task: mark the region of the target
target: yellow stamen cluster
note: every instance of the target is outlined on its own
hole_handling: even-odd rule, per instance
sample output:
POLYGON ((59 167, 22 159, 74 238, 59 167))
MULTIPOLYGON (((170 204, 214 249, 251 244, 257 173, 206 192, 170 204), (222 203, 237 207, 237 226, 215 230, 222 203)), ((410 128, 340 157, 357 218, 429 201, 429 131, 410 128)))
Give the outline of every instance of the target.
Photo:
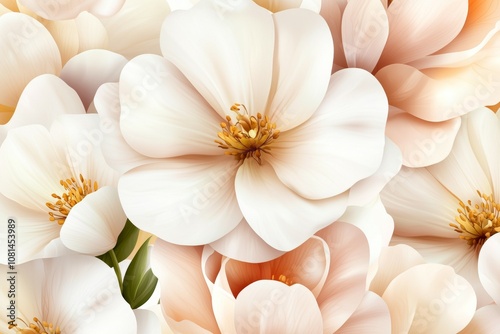
POLYGON ((281 282, 289 286, 293 284, 295 284, 294 283, 291 278, 289 278, 286 276, 281 274, 278 278, 277 277, 276 279, 274 273, 271 277, 272 280, 276 280, 281 282))
POLYGON ((66 192, 60 196, 54 193, 51 196, 57 200, 53 203, 47 202, 46 206, 53 212, 49 212, 49 221, 57 221, 58 225, 63 225, 67 216, 74 205, 81 201, 88 194, 98 189, 98 185, 97 181, 92 182, 90 179, 84 179, 81 173, 78 180, 74 178, 59 181, 62 187, 63 186, 66 192))
POLYGON ((62 333, 59 327, 57 326, 54 327, 52 323, 49 323, 45 321, 40 321, 37 317, 33 317, 33 322, 28 323, 23 320, 18 318, 21 322, 23 322, 26 327, 21 329, 18 324, 10 324, 8 328, 13 330, 17 333, 26 334, 60 334, 62 333))
POLYGON ((477 192, 481 200, 481 204, 472 204, 471 200, 468 201, 466 206, 462 201, 459 202, 460 208, 456 210, 460 214, 454 218, 458 225, 453 223, 449 224, 456 232, 460 233, 459 238, 465 240, 470 247, 478 250, 490 236, 500 231, 500 221, 499 217, 500 213, 500 205, 495 202, 492 195, 487 196, 479 191, 477 192))
POLYGON ((218 133, 218 137, 222 140, 215 140, 219 147, 226 150, 225 154, 232 155, 238 160, 242 161, 249 157, 253 157, 260 165, 262 152, 270 154, 270 146, 271 142, 279 137, 280 131, 276 129, 276 124, 270 122, 268 116, 262 116, 259 112, 256 116, 250 116, 245 106, 237 103, 231 107, 231 111, 235 112, 237 121, 234 125, 230 116, 226 116, 227 123, 221 122, 222 131, 218 133), (240 107, 243 107, 245 114, 240 113, 240 107))

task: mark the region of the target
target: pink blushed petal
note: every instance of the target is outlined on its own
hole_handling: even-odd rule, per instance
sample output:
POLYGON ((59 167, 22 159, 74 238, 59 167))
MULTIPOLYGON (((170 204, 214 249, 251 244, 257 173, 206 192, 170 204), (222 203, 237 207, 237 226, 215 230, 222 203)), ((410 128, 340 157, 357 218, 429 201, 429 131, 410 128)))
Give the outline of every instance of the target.
POLYGON ((390 116, 387 123, 386 134, 401 150, 403 157, 403 165, 410 167, 423 167, 438 163, 447 157, 451 150, 457 133, 460 127, 461 119, 458 117, 447 121, 434 123, 425 121, 405 113, 400 113, 396 115, 390 116))
POLYGON ((156 235, 160 238, 170 242, 186 245, 198 245, 210 243, 220 238, 231 231, 243 219, 234 192, 234 177, 237 167, 235 161, 225 156, 207 157, 192 156, 165 160, 159 162, 138 167, 128 172, 120 178, 118 188, 123 207, 127 215, 134 224, 143 230, 156 235))
POLYGON ((260 165, 252 159, 247 159, 239 169, 236 175, 235 185, 238 202, 244 217, 255 232, 267 243, 274 248, 283 251, 288 251, 298 246, 320 229, 332 223, 345 211, 347 198, 347 194, 344 193, 331 198, 320 200, 310 200, 302 197, 284 185, 278 178, 272 167, 266 163, 260 165))
POLYGON ((468 2, 467 0, 456 1, 452 0, 444 0, 437 3, 431 0, 422 0, 417 3, 400 0, 394 0, 387 9, 390 30, 386 46, 382 55, 380 65, 383 66, 392 63, 406 63, 423 57, 433 53, 444 47, 456 37, 462 28, 467 16, 468 2), (401 47, 403 41, 405 46, 401 47))
POLYGON ((0 16, 0 48, 5 56, 1 57, 0 62, 0 69, 1 77, 0 84, 2 88, 0 92, 0 105, 15 106, 25 86, 34 78, 39 75, 47 73, 58 75, 61 69, 61 60, 59 51, 55 42, 50 34, 43 25, 34 19, 26 15, 18 13, 8 13, 0 16))
POLYGON ((173 330, 177 322, 181 327, 183 322, 190 322, 215 333, 219 332, 213 313, 210 293, 204 281, 201 269, 201 261, 202 247, 189 247, 174 245, 158 239, 154 244, 151 261, 151 267, 154 273, 158 278, 158 283, 161 287, 161 302, 163 313, 173 330))
POLYGON ((118 237, 125 225, 127 218, 121 206, 116 188, 108 186, 106 186, 88 195, 80 202, 75 205, 71 210, 61 230, 61 240, 65 246, 77 252, 96 256, 104 253, 115 247, 118 237))
POLYGON ((497 334, 500 330, 500 322, 497 320, 500 319, 500 305, 489 305, 481 308, 477 310, 474 316, 469 324, 459 333, 462 334, 475 334, 479 333, 486 334, 497 334))
POLYGON ((84 105, 86 110, 92 101, 96 92, 100 85, 107 82, 117 82, 121 71, 127 60, 121 55, 105 50, 90 50, 79 54, 68 61, 64 66, 61 72, 60 77, 69 85, 77 91, 84 105))
POLYGON ((386 10, 380 0, 358 0, 354 1, 350 1, 346 7, 342 19, 342 41, 348 67, 353 67, 362 68, 370 72, 373 70, 379 59, 385 46, 389 33, 389 28, 386 10))
POLYGON ((330 270, 320 294, 317 299, 323 318, 325 332, 333 333, 342 326, 355 311, 361 302, 366 292, 366 281, 370 254, 368 244, 366 237, 360 229, 350 224, 341 222, 336 222, 315 234, 326 241, 330 249, 330 270))
POLYGON ((87 11, 100 16, 110 16, 117 12, 124 4, 125 0, 87 0, 83 1, 79 0, 53 1, 31 0, 19 0, 22 4, 32 10, 38 15, 46 19, 53 20, 61 20, 72 19, 78 16, 82 11, 87 11))
POLYGON ((298 9, 293 9, 273 14, 276 32, 276 47, 275 51, 273 81, 271 87, 270 104, 266 113, 282 132, 296 127, 311 117, 321 103, 327 90, 330 78, 329 72, 333 55, 333 45, 331 35, 325 22, 316 14, 310 11, 298 9), (295 57, 289 57, 292 53, 295 57), (297 22, 302 22, 298 26, 297 22))
POLYGON ((319 108, 308 121, 293 129, 280 134, 280 136, 272 146, 271 156, 269 160, 280 180, 289 188, 304 197, 312 199, 322 199, 339 194, 347 190, 358 181, 375 173, 379 167, 383 157, 385 141, 384 131, 387 117, 388 108, 386 96, 377 80, 369 73, 360 69, 346 69, 337 72, 332 75, 326 96, 319 108))
POLYGON ((251 1, 225 2, 211 0, 200 2, 189 11, 173 11, 166 19, 163 24, 160 39, 162 54, 177 67, 215 110, 223 117, 228 114, 231 106, 235 103, 243 104, 254 114, 265 111, 271 84, 275 38, 275 30, 271 13, 251 1))
POLYGON ((171 63, 162 57, 154 55, 142 55, 135 58, 127 64, 121 74, 120 81, 120 102, 121 106, 120 127, 124 137, 131 147, 143 155, 158 158, 194 154, 211 155, 224 153, 214 141, 218 139, 217 133, 221 131, 221 123, 223 119, 219 117, 194 88, 182 73, 171 63))
POLYGON ((410 332, 441 333, 455 333, 464 328, 473 317, 476 307, 476 300, 473 288, 464 278, 456 274, 451 267, 437 264, 421 264, 408 269, 393 280, 384 293, 383 298, 389 308, 391 315, 393 333, 410 332))
POLYGON ((321 16, 325 19, 328 25, 332 35, 334 42, 334 54, 333 67, 347 68, 346 60, 343 48, 341 22, 342 24, 342 16, 346 6, 347 6, 347 0, 322 0, 321 8, 320 12, 321 16))
POLYGON ((369 333, 380 334, 390 333, 391 325, 391 320, 389 311, 383 299, 371 292, 367 292, 358 308, 342 327, 334 333, 345 334, 369 333))
POLYGON ((235 324, 237 333, 259 332, 268 333, 288 332, 307 333, 323 333, 323 328, 321 314, 315 299, 311 292, 303 286, 299 284, 288 286, 280 282, 268 280, 270 281, 258 281, 246 287, 237 297, 235 307, 235 324))
POLYGON ((218 252, 227 257, 237 260, 251 263, 269 261, 283 254, 284 253, 271 247, 255 233, 245 220, 244 218, 233 230, 221 238, 211 243, 210 246, 218 252))
POLYGON ((495 303, 500 305, 500 268, 498 259, 498 255, 500 250, 500 234, 496 234, 487 240, 481 249, 478 260, 478 271, 480 280, 485 289, 495 302, 495 303))

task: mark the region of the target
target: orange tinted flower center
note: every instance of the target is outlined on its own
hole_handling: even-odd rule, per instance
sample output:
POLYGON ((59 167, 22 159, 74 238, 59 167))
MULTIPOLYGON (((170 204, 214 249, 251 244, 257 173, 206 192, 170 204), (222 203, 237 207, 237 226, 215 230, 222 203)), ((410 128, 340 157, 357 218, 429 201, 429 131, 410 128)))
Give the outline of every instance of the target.
POLYGON ((37 317, 33 317, 33 322, 28 322, 28 323, 23 320, 19 318, 18 319, 24 324, 24 328, 19 327, 19 325, 15 324, 10 324, 8 328, 17 333, 26 334, 60 334, 62 333, 59 326, 55 326, 51 323, 44 321, 40 321, 37 317))

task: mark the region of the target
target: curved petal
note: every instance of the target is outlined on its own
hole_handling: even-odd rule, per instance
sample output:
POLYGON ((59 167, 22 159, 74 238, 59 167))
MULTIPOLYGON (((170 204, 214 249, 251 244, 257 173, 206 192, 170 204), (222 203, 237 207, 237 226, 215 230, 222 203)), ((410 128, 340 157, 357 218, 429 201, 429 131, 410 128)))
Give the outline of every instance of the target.
POLYGON ((208 158, 192 157, 169 159, 158 163, 141 166, 128 172, 120 178, 118 188, 123 207, 127 215, 134 224, 143 230, 156 235, 160 238, 170 242, 186 245, 198 245, 210 243, 220 238, 231 231, 243 218, 234 194, 234 178, 236 163, 231 159, 225 156, 208 158))
POLYGON ((162 329, 160 325, 160 321, 153 311, 148 310, 144 309, 137 309, 133 310, 137 323, 137 329, 142 332, 149 333, 162 333, 162 329))
POLYGON ((283 254, 283 252, 275 249, 270 246, 256 234, 248 224, 244 218, 243 218, 241 222, 230 232, 221 238, 211 243, 210 246, 218 252, 227 257, 235 260, 253 263, 264 262, 274 259, 283 254))
POLYGON ((371 292, 367 292, 358 308, 340 329, 335 332, 341 334, 371 333, 376 334, 381 334, 390 333, 391 327, 391 320, 388 308, 382 298, 371 292))
POLYGON ((255 232, 267 243, 272 247, 282 251, 288 251, 298 246, 320 229, 332 223, 346 210, 347 193, 321 200, 310 200, 302 197, 284 185, 278 178, 272 167, 268 164, 259 165, 251 159, 247 159, 239 169, 236 175, 235 185, 238 202, 244 217, 255 232))
POLYGON ((342 18, 342 41, 348 67, 353 67, 362 68, 370 72, 372 71, 379 60, 386 43, 389 33, 388 19, 386 10, 380 0, 358 0, 348 2, 342 18))
POLYGON ((483 246, 479 254, 478 263, 478 268, 479 278, 484 288, 493 299, 495 303, 500 305, 500 269, 498 263, 498 256, 500 248, 500 234, 496 234, 488 239, 483 246))
POLYGON ((124 137, 131 147, 140 153, 152 157, 169 157, 192 154, 213 155, 223 153, 214 141, 221 130, 220 124, 223 120, 212 109, 177 68, 164 58, 156 55, 142 55, 133 59, 125 66, 120 78, 120 102, 121 106, 120 125, 124 137))
POLYGON ((412 267, 425 263, 425 261, 421 255, 413 248, 405 244, 399 244, 394 246, 384 248, 381 252, 378 261, 378 267, 375 275, 370 284, 370 291, 372 291, 380 296, 383 295, 388 285, 400 274, 412 267))
POLYGON ((60 180, 68 178, 66 160, 61 151, 57 150, 47 129, 40 125, 28 125, 10 130, 0 149, 0 190, 3 195, 28 208, 45 212, 49 211, 46 205, 47 202, 51 202, 55 199, 50 195, 54 193, 60 195, 65 189, 59 184, 60 180))
POLYGON ((0 92, 0 104, 10 106, 15 106, 25 86, 35 77, 42 74, 48 73, 57 75, 61 69, 61 62, 59 50, 55 42, 49 32, 36 20, 26 15, 18 13, 8 13, 0 16, 0 48, 4 54, 8 54, 9 56, 0 58, 0 70, 1 76, 0 85, 2 88, 0 92))
POLYGON ((54 21, 50 21, 46 20, 43 24, 44 24, 45 28, 49 31, 57 45, 61 55, 62 64, 64 64, 72 57, 78 53, 79 49, 78 27, 74 20, 54 21))
POLYGON ((304 333, 323 333, 323 328, 321 314, 315 299, 311 292, 299 283, 291 286, 275 281, 268 280, 256 282, 248 286, 238 295, 235 305, 235 319, 236 333, 260 332, 265 333, 291 332, 304 333))
POLYGON ((334 56, 332 70, 332 74, 336 66, 337 68, 346 68, 347 66, 345 54, 343 49, 342 32, 341 26, 342 22, 342 16, 346 6, 347 6, 347 0, 322 0, 320 14, 326 21, 328 25, 331 32, 334 43, 334 56))
POLYGON ((471 321, 459 334, 475 334, 479 333, 486 334, 494 334, 500 332, 500 323, 496 320, 500 318, 500 305, 489 305, 481 308, 477 310, 474 316, 471 321), (496 319, 493 321, 491 320, 496 319))
POLYGON ((95 256, 100 255, 115 247, 118 237, 125 225, 127 218, 121 206, 116 188, 110 186, 106 186, 88 195, 80 202, 75 205, 71 210, 61 230, 61 240, 66 247, 78 252, 95 256))
POLYGON ((395 278, 387 288, 383 297, 389 308, 392 320, 392 333, 411 332, 440 333, 456 333, 465 327, 473 317, 477 305, 473 288, 464 278, 456 274, 451 267, 437 264, 423 264, 412 267, 395 278))
POLYGON ((178 68, 219 115, 224 118, 234 103, 244 104, 253 115, 265 110, 271 84, 274 46, 274 27, 271 13, 249 0, 233 2, 227 1, 208 0, 200 2, 189 11, 175 11, 168 15, 162 26, 160 45, 163 55, 178 68))
POLYGON ((20 3, 32 10, 38 15, 49 20, 64 20, 76 18, 80 13, 86 11, 101 16, 110 16, 116 13, 122 6, 126 0, 87 0, 83 1, 79 0, 52 1, 36 0, 19 0, 20 3))
POLYGON ((382 190, 393 177, 400 171, 402 164, 402 154, 400 150, 393 141, 386 137, 386 141, 384 149, 384 152, 380 166, 376 172, 372 175, 355 183, 351 188, 349 192, 349 206, 363 206, 367 204, 380 194, 382 190))
POLYGON ((173 245, 161 240, 157 240, 154 244, 151 261, 151 267, 158 280, 161 287, 161 302, 163 314, 174 331, 176 323, 190 322, 202 327, 215 333, 219 332, 213 313, 211 301, 210 293, 204 281, 201 269, 201 261, 202 247, 189 247, 173 245))
POLYGON ((309 119, 316 111, 324 97, 327 90, 330 78, 331 60, 333 56, 333 42, 327 25, 317 14, 307 10, 297 9, 286 10, 273 15, 275 27, 276 41, 273 71, 273 80, 271 85, 270 104, 265 113, 274 122, 282 132, 294 128, 309 119), (289 57, 292 53, 295 57, 289 57), (300 26, 296 22, 301 22, 300 26))
POLYGON ((140 154, 131 148, 125 140, 120 130, 119 122, 120 114, 119 88, 117 83, 105 83, 97 91, 94 100, 96 108, 100 117, 100 123, 102 127, 103 139, 101 146, 102 151, 107 163, 117 171, 123 173, 133 168, 144 164, 156 162, 157 160, 153 158, 148 158, 140 154))
MULTIPOLYGON (((0 194, 0 217, 5 224, 4 230, 0 235, 0 245, 7 250, 8 241, 12 238, 7 239, 7 222, 12 219, 15 225, 14 232, 16 244, 23 246, 17 248, 15 263, 19 264, 39 258, 44 257, 45 248, 49 245, 52 240, 59 238, 60 226, 56 223, 49 221, 49 216, 47 212, 32 210, 22 206, 15 202, 8 199, 0 194)), ((0 264, 8 264, 7 251, 0 253, 0 264)))
POLYGON ((169 14, 170 10, 166 0, 151 0, 147 1, 137 0, 127 0, 119 12, 112 16, 101 20, 108 33, 109 41, 108 49, 131 59, 141 54, 161 54, 159 41, 161 26, 166 16, 169 14))
POLYGON ((90 50, 79 54, 69 60, 64 66, 59 77, 78 92, 86 110, 89 107, 99 86, 107 82, 118 82, 120 73, 127 60, 121 55, 105 50, 90 50))
POLYGON ((403 165, 409 167, 423 167, 438 163, 447 157, 451 150, 457 133, 460 127, 461 121, 459 117, 443 122, 434 123, 424 121, 406 113, 400 113, 389 117, 387 124, 386 131, 387 136, 399 147, 402 152, 403 158, 403 165))
POLYGON ((375 173, 380 166, 384 151, 385 139, 384 132, 388 109, 386 97, 381 86, 371 74, 361 69, 345 69, 332 74, 326 98, 316 112, 307 122, 292 130, 282 133, 272 148, 272 154, 269 160, 280 180, 292 190, 304 197, 312 199, 321 199, 339 194, 349 189, 354 183, 375 173))
POLYGON ((393 63, 406 63, 423 57, 433 53, 444 47, 456 37, 462 28, 467 17, 468 5, 468 0, 455 1, 453 0, 445 0, 438 3, 431 0, 422 0, 417 3, 400 0, 393 0, 387 10, 390 30, 386 45, 380 61, 379 66, 383 66, 393 63), (403 42, 406 47, 400 47, 403 42))
POLYGON ((339 222, 334 223, 316 234, 328 243, 330 250, 330 269, 323 288, 317 299, 323 318, 325 332, 332 333, 339 329, 355 311, 361 303, 366 291, 366 281, 368 268, 369 254, 369 249, 367 240, 364 234, 356 227, 350 224, 339 222))
POLYGON ((107 32, 103 25, 99 19, 93 15, 87 12, 82 12, 76 17, 75 22, 78 30, 79 52, 94 49, 108 49, 108 45, 109 39, 107 35, 107 32))

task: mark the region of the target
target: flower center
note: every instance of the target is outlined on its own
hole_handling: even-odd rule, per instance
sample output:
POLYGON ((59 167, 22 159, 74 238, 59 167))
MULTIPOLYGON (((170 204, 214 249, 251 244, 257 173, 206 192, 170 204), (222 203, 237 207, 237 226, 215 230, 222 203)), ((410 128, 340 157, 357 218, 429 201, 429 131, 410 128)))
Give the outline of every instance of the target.
POLYGON ((454 230, 460 234, 458 238, 465 240, 470 247, 475 249, 479 249, 489 237, 500 231, 500 221, 499 217, 500 211, 500 205, 495 202, 492 195, 487 196, 479 191, 477 191, 482 203, 473 205, 469 199, 466 206, 462 201, 459 202, 460 208, 456 211, 460 214, 454 218, 458 225, 453 223, 449 224, 454 230))
POLYGON ((62 333, 59 327, 57 326, 54 327, 52 323, 49 323, 45 321, 40 321, 37 317, 33 317, 33 322, 28 323, 21 319, 17 318, 22 322, 23 322, 26 327, 21 329, 18 324, 10 324, 8 328, 13 330, 17 333, 26 334, 32 333, 33 334, 60 334, 62 333))
POLYGON ((88 194, 98 189, 98 185, 97 181, 92 182, 90 179, 86 179, 80 174, 78 181, 74 178, 64 180, 60 180, 60 184, 64 187, 65 191, 61 196, 54 193, 51 196, 56 199, 54 203, 47 202, 46 206, 52 211, 48 213, 50 221, 57 221, 58 225, 63 225, 67 216, 74 205, 81 201, 88 194))
POLYGON ((270 144, 279 137, 280 131, 276 129, 276 124, 270 122, 268 116, 262 116, 259 112, 256 116, 250 116, 245 106, 237 103, 235 103, 230 110, 236 113, 236 122, 234 125, 230 116, 226 116, 227 123, 222 121, 220 124, 222 131, 217 134, 221 140, 215 140, 219 147, 226 150, 225 154, 234 156, 237 160, 242 161, 247 158, 251 157, 261 164, 261 157, 262 153, 270 154, 271 149, 270 144), (240 113, 241 107, 245 110, 245 114, 240 113))
POLYGON ((276 278, 274 274, 271 277, 272 280, 276 280, 281 282, 289 286, 293 285, 294 283, 291 278, 287 277, 287 276, 281 274, 276 278))

